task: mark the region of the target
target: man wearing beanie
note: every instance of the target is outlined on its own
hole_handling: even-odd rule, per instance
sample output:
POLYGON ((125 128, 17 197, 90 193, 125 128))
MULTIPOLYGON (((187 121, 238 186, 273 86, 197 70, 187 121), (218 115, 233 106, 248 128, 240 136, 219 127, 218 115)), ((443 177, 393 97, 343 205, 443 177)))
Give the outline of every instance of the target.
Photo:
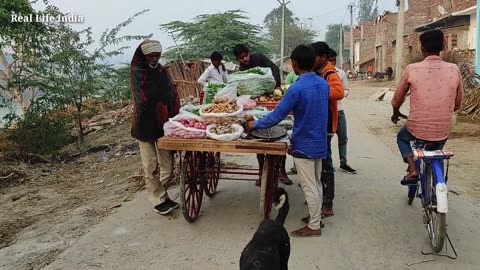
POLYGON ((164 135, 163 126, 169 119, 179 113, 180 104, 178 96, 163 66, 159 64, 162 48, 160 42, 155 40, 144 40, 137 48, 132 59, 130 66, 130 86, 133 96, 134 111, 133 116, 131 134, 138 141, 148 197, 154 207, 154 211, 164 215, 170 213, 173 209, 178 208, 178 203, 169 199, 166 186, 172 178, 173 174, 173 153, 169 151, 158 149, 156 141, 164 135))

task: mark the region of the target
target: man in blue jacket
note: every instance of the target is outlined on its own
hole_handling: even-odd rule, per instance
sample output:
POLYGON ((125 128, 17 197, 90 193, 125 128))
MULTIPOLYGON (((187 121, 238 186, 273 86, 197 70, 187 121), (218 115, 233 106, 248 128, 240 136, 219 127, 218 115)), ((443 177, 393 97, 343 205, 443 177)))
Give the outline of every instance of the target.
POLYGON ((301 185, 306 197, 310 218, 307 226, 291 232, 291 237, 316 237, 321 236, 321 216, 322 186, 321 182, 322 162, 327 156, 327 144, 328 102, 330 89, 326 81, 311 71, 315 61, 315 53, 312 47, 301 45, 295 48, 291 55, 293 69, 299 78, 289 89, 275 110, 265 117, 257 121, 250 121, 246 130, 271 128, 281 122, 292 110, 295 119, 292 137, 292 154, 298 173, 301 185))

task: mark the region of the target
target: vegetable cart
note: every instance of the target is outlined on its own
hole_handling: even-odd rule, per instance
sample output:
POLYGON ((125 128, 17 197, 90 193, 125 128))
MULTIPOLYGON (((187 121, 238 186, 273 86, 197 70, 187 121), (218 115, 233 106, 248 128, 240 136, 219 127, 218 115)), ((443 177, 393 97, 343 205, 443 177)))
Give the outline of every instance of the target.
POLYGON ((178 151, 182 152, 180 180, 180 192, 181 204, 184 217, 188 222, 193 222, 198 218, 202 203, 204 191, 209 198, 215 195, 220 179, 225 180, 239 180, 254 181, 261 180, 260 193, 260 203, 259 207, 260 215, 264 218, 268 218, 271 211, 273 192, 278 187, 279 164, 280 158, 285 156, 287 149, 287 144, 283 142, 265 142, 254 140, 218 141, 207 139, 185 139, 164 137, 158 140, 159 148, 167 150, 178 151), (256 169, 228 169, 222 168, 220 157, 222 152, 227 153, 242 153, 255 154, 266 157, 260 160, 260 166, 256 169), (239 176, 236 178, 227 178, 227 176, 239 176))

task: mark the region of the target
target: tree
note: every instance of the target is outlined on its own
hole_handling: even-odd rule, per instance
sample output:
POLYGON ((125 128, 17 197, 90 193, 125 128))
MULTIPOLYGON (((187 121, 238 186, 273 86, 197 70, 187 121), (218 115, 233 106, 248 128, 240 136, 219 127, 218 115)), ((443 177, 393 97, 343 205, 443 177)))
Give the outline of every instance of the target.
MULTIPOLYGON (((289 56, 295 47, 302 44, 308 44, 312 43, 316 33, 312 28, 311 24, 307 23, 306 21, 302 22, 299 18, 295 17, 292 11, 285 7, 285 31, 284 56, 289 56)), ((264 19, 264 24, 268 34, 267 45, 274 56, 280 58, 281 36, 282 8, 278 7, 272 10, 264 19)))
POLYGON ((95 43, 92 37, 91 27, 80 31, 75 31, 71 27, 64 23, 59 24, 54 35, 58 41, 52 47, 53 53, 51 59, 46 63, 49 68, 48 76, 48 94, 62 101, 67 105, 71 105, 76 108, 75 119, 78 125, 80 142, 83 142, 83 116, 82 114, 84 103, 87 99, 95 97, 100 93, 103 85, 102 80, 107 76, 106 74, 115 72, 113 66, 105 61, 110 57, 117 56, 123 53, 128 47, 124 46, 110 50, 106 49, 117 45, 126 41, 136 40, 140 40, 151 37, 152 35, 144 35, 132 36, 128 35, 118 37, 120 30, 128 25, 138 16, 148 11, 148 9, 135 14, 126 21, 119 24, 114 28, 110 30, 106 29, 99 40, 100 46, 96 49, 90 52, 89 48, 95 43))
POLYGON ((359 0, 359 6, 357 22, 359 25, 365 22, 370 21, 374 21, 375 19, 378 15, 378 0, 359 0))
MULTIPOLYGON (((342 26, 343 28, 343 33, 349 32, 351 28, 347 25, 335 24, 329 24, 331 25, 327 25, 327 31, 325 37, 325 41, 329 46, 331 48, 339 53, 340 47, 339 49, 340 43, 340 38, 342 38, 343 47, 345 48, 345 43, 343 35, 341 37, 340 34, 340 30, 342 26)), ((343 50, 344 54, 343 55, 345 59, 349 59, 349 50, 343 50)))
POLYGON ((33 16, 40 15, 56 16, 61 14, 57 8, 48 4, 48 0, 43 2, 48 5, 44 10, 36 11, 31 7, 31 3, 27 0, 10 1, 4 0, 0 0, 0 81, 0 93, 7 98, 0 105, 5 105, 11 103, 17 104, 20 109, 22 114, 26 113, 33 105, 40 92, 43 81, 41 75, 43 68, 43 63, 50 58, 49 44, 53 41, 54 37, 50 34, 55 26, 38 22, 24 23, 12 22, 11 17, 12 13, 20 15, 32 14, 33 16))
POLYGON ((100 92, 100 96, 105 99, 110 101, 117 102, 122 102, 128 100, 132 98, 132 94, 130 88, 130 81, 129 77, 130 71, 130 65, 125 64, 120 67, 114 69, 110 72, 103 74, 101 80, 102 86, 100 92))
POLYGON ((165 24, 160 25, 161 29, 171 34, 179 43, 178 48, 172 47, 163 55, 169 60, 179 59, 178 53, 181 53, 184 59, 189 60, 195 60, 201 58, 208 58, 213 51, 218 51, 223 55, 224 59, 230 61, 234 59, 232 50, 235 45, 241 43, 249 47, 252 51, 266 53, 267 50, 264 44, 264 39, 260 36, 261 28, 248 22, 248 18, 242 10, 231 10, 223 13, 199 15, 194 18, 192 22, 175 21, 165 24))

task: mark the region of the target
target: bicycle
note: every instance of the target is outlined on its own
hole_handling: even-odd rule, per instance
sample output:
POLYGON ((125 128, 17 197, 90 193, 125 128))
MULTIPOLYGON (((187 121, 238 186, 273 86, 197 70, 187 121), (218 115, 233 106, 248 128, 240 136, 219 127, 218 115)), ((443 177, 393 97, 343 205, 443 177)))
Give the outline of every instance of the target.
POLYGON ((419 176, 419 180, 416 184, 408 186, 408 204, 411 205, 415 197, 420 197, 423 209, 423 221, 426 227, 427 231, 433 251, 437 253, 443 249, 447 235, 446 230, 446 215, 448 211, 448 192, 447 187, 449 160, 455 155, 451 152, 442 150, 436 150, 438 144, 444 142, 429 142, 416 139, 412 144, 414 158, 419 176), (446 172, 445 169, 445 160, 446 162, 446 172))

